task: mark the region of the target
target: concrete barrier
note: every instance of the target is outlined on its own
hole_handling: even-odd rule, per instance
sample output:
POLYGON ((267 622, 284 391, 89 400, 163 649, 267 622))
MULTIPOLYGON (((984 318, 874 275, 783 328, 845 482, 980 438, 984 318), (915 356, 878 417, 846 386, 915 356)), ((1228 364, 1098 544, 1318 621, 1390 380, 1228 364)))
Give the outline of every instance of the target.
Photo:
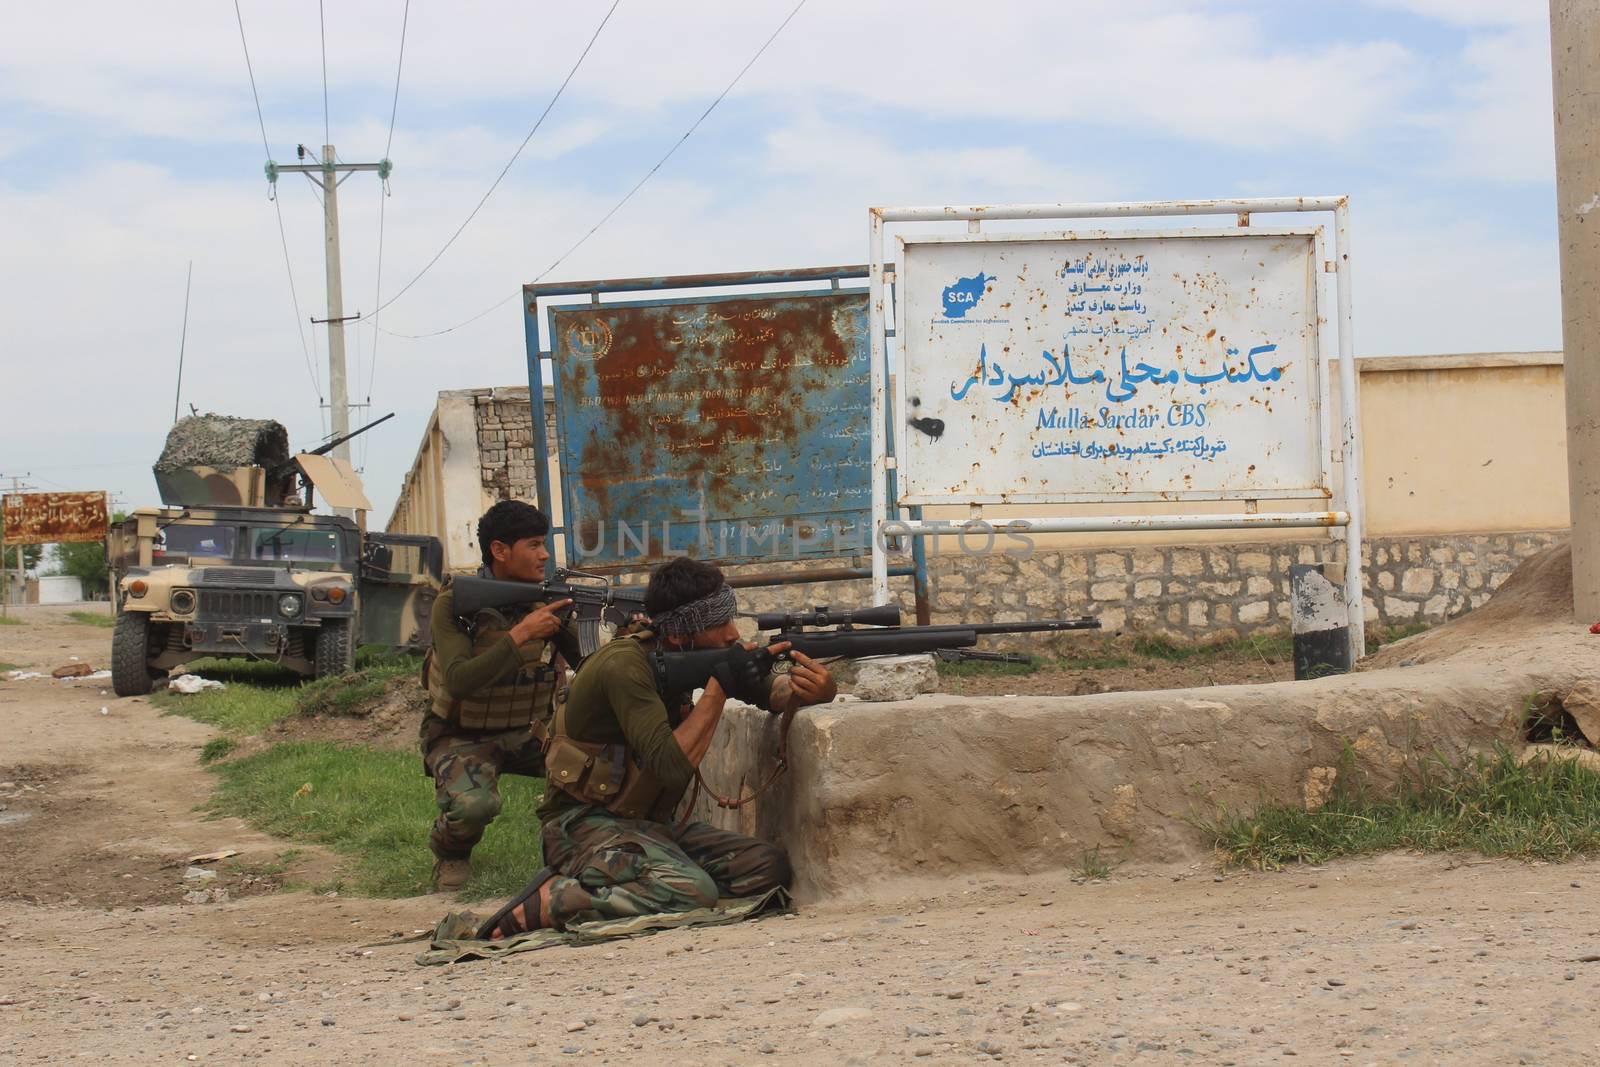
MULTIPOLYGON (((1435 753, 1454 760, 1500 743, 1518 748, 1529 695, 1539 691, 1565 693, 1580 680, 1595 649, 1564 632, 1527 635, 1530 649, 1501 648, 1494 654, 1301 682, 1080 696, 1003 698, 928 695, 894 703, 841 702, 800 712, 790 732, 788 773, 754 804, 737 811, 718 811, 699 801, 700 816, 786 846, 797 872, 796 892, 803 900, 867 889, 897 879, 981 871, 1027 872, 1075 867, 1096 846, 1102 859, 1168 862, 1203 857, 1208 847, 1196 824, 1223 808, 1249 811, 1265 800, 1319 807, 1329 793, 1344 751, 1373 787, 1394 783, 1407 763, 1435 753)), ((778 747, 778 719, 743 706, 726 716, 703 772, 712 787, 726 793, 764 779, 778 747)))

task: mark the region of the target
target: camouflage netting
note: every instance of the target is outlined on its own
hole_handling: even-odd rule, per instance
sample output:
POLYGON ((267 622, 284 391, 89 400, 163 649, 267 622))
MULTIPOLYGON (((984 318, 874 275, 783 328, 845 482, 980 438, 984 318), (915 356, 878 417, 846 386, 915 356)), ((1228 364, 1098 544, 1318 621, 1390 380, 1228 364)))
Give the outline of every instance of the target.
POLYGON ((160 474, 196 467, 211 467, 224 470, 241 467, 258 466, 271 470, 287 463, 290 455, 287 431, 283 425, 273 420, 248 419, 212 414, 182 418, 169 432, 165 446, 153 469, 160 474))

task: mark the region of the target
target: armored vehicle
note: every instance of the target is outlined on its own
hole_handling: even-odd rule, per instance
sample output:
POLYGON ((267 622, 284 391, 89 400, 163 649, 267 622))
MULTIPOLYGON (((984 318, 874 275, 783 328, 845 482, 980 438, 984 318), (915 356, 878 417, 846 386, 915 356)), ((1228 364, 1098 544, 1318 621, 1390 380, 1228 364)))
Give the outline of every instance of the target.
POLYGON ((429 639, 428 614, 442 578, 442 547, 435 537, 365 533, 351 518, 311 513, 312 490, 319 487, 334 506, 369 508, 349 467, 315 452, 288 457, 285 432, 279 424, 206 416, 207 427, 185 418, 174 430, 155 472, 165 507, 138 509, 112 530, 108 544, 118 608, 112 656, 113 689, 122 696, 147 693, 171 668, 200 657, 232 657, 273 662, 309 677, 327 677, 352 670, 357 645, 374 644, 400 649, 421 649, 429 639), (208 443, 210 463, 195 463, 173 444, 182 429, 191 452, 195 438, 206 433, 233 442, 253 436, 248 458, 261 461, 237 466, 214 461, 242 458, 208 443), (303 496, 294 492, 295 475, 303 479, 303 496))

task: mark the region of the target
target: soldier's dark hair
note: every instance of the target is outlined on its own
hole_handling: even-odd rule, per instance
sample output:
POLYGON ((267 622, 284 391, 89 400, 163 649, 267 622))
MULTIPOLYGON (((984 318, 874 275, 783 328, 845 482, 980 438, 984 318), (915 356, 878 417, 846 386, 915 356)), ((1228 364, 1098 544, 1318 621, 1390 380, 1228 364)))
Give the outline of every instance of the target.
POLYGON ((510 546, 520 539, 547 535, 550 527, 549 520, 538 508, 519 500, 503 500, 488 509, 478 522, 478 538, 484 566, 492 565, 493 559, 490 548, 491 542, 498 541, 510 546))
POLYGON ((715 593, 726 583, 723 573, 717 565, 685 557, 678 557, 658 566, 651 574, 645 593, 644 608, 648 614, 655 616, 715 593))

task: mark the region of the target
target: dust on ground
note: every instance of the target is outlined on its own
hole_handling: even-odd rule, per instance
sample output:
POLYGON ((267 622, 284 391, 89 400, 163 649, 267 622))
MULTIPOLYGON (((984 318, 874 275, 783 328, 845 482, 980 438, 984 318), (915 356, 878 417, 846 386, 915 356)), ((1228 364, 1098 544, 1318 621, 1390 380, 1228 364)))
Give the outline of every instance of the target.
MULTIPOLYGON (((438 1063, 655 1062, 816 1064, 1027 1062, 1237 1064, 1588 1063, 1600 1052, 1591 1012, 1600 988, 1600 930, 1587 903, 1600 881, 1600 860, 1553 866, 1453 856, 1392 855, 1274 873, 1218 875, 1209 865, 1116 870, 1109 881, 1077 880, 1065 855, 1059 872, 1029 877, 978 876, 891 887, 870 897, 804 907, 798 916, 439 968, 420 968, 397 938, 430 928, 452 902, 437 896, 392 901, 281 893, 202 904, 183 903, 183 858, 213 849, 240 849, 224 866, 269 861, 286 847, 236 821, 198 815, 212 783, 196 757, 213 729, 87 685, 44 679, 0 684, 0 713, 6 724, 4 813, 25 816, 0 826, 9 861, 0 870, 0 1013, 6 1062, 151 1062, 438 1063)), ((0 628, 0 660, 49 669, 73 654, 101 663, 110 633, 33 612, 26 626, 0 628)), ((1444 650, 1467 620, 1411 641, 1444 650)))

